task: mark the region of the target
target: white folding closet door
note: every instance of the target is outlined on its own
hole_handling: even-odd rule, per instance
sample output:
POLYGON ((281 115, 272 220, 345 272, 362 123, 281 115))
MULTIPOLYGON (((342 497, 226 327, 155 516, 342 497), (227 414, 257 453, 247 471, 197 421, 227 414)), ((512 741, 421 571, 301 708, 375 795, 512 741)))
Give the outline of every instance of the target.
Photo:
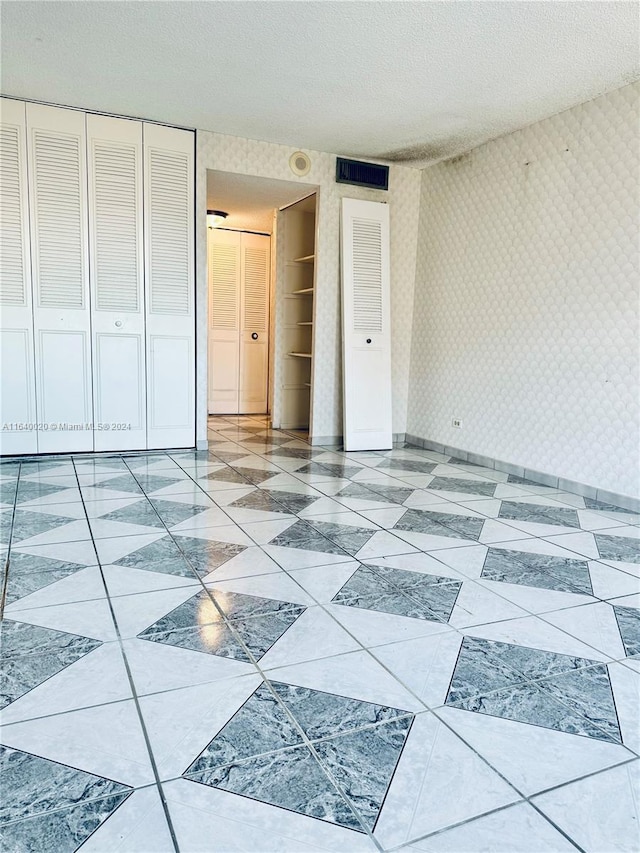
POLYGON ((93 392, 95 427, 95 451, 146 448, 146 397, 142 214, 142 122, 88 114, 87 123, 90 242, 91 313, 93 340, 93 392))
POLYGON ((268 384, 269 322, 270 238, 265 235, 243 233, 241 239, 241 310, 239 408, 239 414, 265 413, 267 409, 268 384))
POLYGON ((89 308, 85 114, 78 111, 27 103, 28 154, 32 272, 33 281, 36 391, 38 419, 43 428, 38 435, 38 452, 88 451, 93 449, 91 382, 91 348, 89 308))
POLYGON ((143 123, 145 185, 144 190, 145 251, 146 288, 145 293, 147 346, 147 448, 187 447, 195 444, 194 355, 195 334, 194 323, 194 264, 193 260, 194 178, 194 136, 192 132, 143 123))
POLYGON ((212 414, 232 414, 238 412, 239 400, 240 356, 240 304, 241 282, 241 233, 218 229, 208 229, 209 325, 208 350, 208 411, 212 414))
POLYGON ((390 318, 389 207, 384 203, 347 199, 343 199, 341 231, 342 303, 343 332, 344 446, 347 451, 387 449, 392 447, 390 318))
POLYGON ((36 408, 34 373, 33 328, 27 188, 26 113, 25 102, 3 99, 0 103, 0 306, 1 317, 0 380, 0 452, 4 454, 37 453, 36 408))

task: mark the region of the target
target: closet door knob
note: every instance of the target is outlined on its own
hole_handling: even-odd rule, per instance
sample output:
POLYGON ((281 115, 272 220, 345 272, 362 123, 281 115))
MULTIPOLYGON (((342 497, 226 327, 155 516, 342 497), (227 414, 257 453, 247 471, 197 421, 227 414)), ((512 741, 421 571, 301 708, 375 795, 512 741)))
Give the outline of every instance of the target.
POLYGON ((115 326, 119 328, 122 326, 122 321, 120 320, 116 320, 115 322, 115 326))
POLYGON ((255 333, 252 333, 251 337, 253 340, 257 340, 259 336, 258 337, 258 333, 254 332, 255 333))
POLYGON ((371 344, 372 343, 372 339, 371 338, 367 338, 366 341, 367 344, 371 344))

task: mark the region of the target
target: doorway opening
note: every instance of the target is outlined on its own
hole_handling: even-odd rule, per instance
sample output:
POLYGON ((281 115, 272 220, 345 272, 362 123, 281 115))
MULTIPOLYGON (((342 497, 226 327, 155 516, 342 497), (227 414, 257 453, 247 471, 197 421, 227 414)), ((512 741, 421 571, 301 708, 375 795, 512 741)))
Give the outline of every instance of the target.
POLYGON ((268 416, 273 428, 309 431, 313 396, 313 329, 315 309, 315 255, 318 187, 300 183, 212 170, 207 171, 207 209, 218 213, 207 234, 208 290, 208 415, 241 416, 245 415, 268 416))

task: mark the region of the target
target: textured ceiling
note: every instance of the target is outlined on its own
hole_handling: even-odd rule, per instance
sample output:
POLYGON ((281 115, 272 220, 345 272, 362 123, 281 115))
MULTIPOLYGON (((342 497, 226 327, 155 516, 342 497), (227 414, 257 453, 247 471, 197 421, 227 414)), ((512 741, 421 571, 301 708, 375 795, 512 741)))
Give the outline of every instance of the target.
POLYGON ((458 154, 482 142, 558 112, 638 78, 638 8, 635 2, 401 2, 334 2, 330 0, 299 2, 102 2, 49 2, 13 0, 2 4, 2 87, 5 94, 124 114, 305 148, 420 164, 458 154))
POLYGON ((230 214, 225 222, 225 227, 238 230, 258 231, 268 233, 272 232, 274 209, 288 205, 313 192, 313 187, 307 184, 302 186, 298 183, 209 170, 207 174, 207 208, 222 210, 230 214))

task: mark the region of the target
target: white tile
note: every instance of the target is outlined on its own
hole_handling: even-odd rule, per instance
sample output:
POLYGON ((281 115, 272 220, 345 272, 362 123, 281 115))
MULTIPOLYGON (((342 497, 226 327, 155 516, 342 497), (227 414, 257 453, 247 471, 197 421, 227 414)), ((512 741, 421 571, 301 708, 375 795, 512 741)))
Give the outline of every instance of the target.
POLYGON ((117 597, 112 599, 111 603, 121 637, 128 638, 135 636, 197 593, 202 589, 188 586, 171 589, 167 589, 117 597))
POLYGON ((118 642, 108 642, 93 650, 28 692, 5 708, 0 715, 2 725, 37 717, 60 713, 84 707, 103 704, 132 698, 131 687, 118 642))
POLYGON ((517 793, 438 719, 428 711, 417 716, 410 731, 379 817, 374 835, 385 848, 399 845, 520 799, 517 793))
POLYGON ((454 627, 461 628, 513 619, 526 615, 526 611, 512 602, 495 593, 484 581, 477 581, 467 580, 462 585, 449 619, 449 624, 454 627))
POLYGON ((415 552, 417 549, 402 538, 386 531, 378 531, 362 546, 355 556, 358 560, 365 561, 375 558, 415 552))
POLYGON ((527 796, 628 760, 634 756, 621 745, 515 721, 446 706, 437 710, 436 714, 455 730, 465 741, 515 786, 518 791, 527 796))
POLYGON ((308 568, 289 570, 290 576, 298 583, 319 603, 329 603, 360 565, 356 560, 343 563, 324 565, 308 568))
POLYGON ((262 853, 315 853, 320 850, 344 853, 376 853, 377 848, 368 836, 330 823, 186 780, 179 780, 163 785, 180 850, 191 852, 202 849, 202 839, 207 838, 207 853, 248 853, 253 850, 262 853))
POLYGON ((155 532, 149 532, 142 535, 111 538, 97 541, 96 546, 99 561, 103 564, 110 564, 156 541, 166 535, 166 530, 159 529, 155 532))
POLYGON ((255 673, 255 667, 248 663, 213 655, 204 654, 179 647, 132 638, 122 643, 138 696, 164 691, 255 673))
POLYGON ((12 610, 10 617, 14 620, 104 641, 113 640, 117 637, 107 598, 28 609, 12 610))
POLYGON ((336 604, 329 604, 325 606, 330 614, 345 627, 361 644, 367 648, 404 639, 428 636, 452 630, 443 622, 418 619, 361 608, 336 604))
MULTIPOLYGON (((639 718, 640 700, 640 670, 634 671, 634 669, 621 663, 613 663, 608 666, 609 677, 615 702, 616 710, 624 745, 640 755, 640 722, 639 718)), ((636 662, 640 664, 640 659, 636 662)))
POLYGON ((589 566, 590 575, 594 595, 602 599, 610 599, 621 596, 640 593, 640 567, 637 575, 616 569, 604 562, 590 561, 589 566))
POLYGON ((78 570, 72 574, 45 586, 28 595, 24 596, 10 604, 5 609, 6 616, 10 616, 15 611, 28 610, 26 609, 104 598, 106 597, 106 592, 99 567, 95 566, 78 570))
POLYGON ((196 587, 200 591, 201 585, 195 575, 185 576, 115 565, 103 565, 102 570, 110 596, 120 596, 181 587, 196 587))
POLYGON ((250 546, 202 578, 203 582, 230 580, 237 578, 243 578, 266 574, 283 572, 281 567, 273 560, 258 546, 250 546))
POLYGON ((639 815, 637 793, 640 782, 640 760, 617 767, 538 796, 532 802, 588 853, 600 853, 613 850, 634 853, 638 850, 638 835, 639 815))
POLYGON ((86 540, 84 541, 68 542, 37 546, 15 546, 12 550, 16 552, 30 554, 34 556, 50 558, 89 566, 96 564, 96 549, 92 541, 86 540))
POLYGON ((246 523, 241 525, 242 529, 251 540, 251 544, 256 543, 260 545, 266 545, 279 534, 284 532, 296 522, 295 516, 284 516, 281 514, 275 520, 246 523))
POLYGON ((134 700, 127 700, 3 726, 3 744, 24 751, 129 785, 135 786, 149 784, 155 780, 134 700))
POLYGON ((520 803, 468 822, 462 825, 414 843, 403 850, 419 853, 493 853, 566 853, 575 853, 576 847, 571 843, 531 806, 525 803, 520 803))
POLYGON ((543 614, 541 618, 565 632, 613 659, 623 658, 625 654, 615 614, 611 605, 603 601, 574 608, 543 614))
POLYGON ((265 545, 264 550, 270 557, 284 569, 287 570, 351 562, 353 559, 350 555, 344 554, 333 554, 297 548, 291 548, 283 546, 265 545))
POLYGON ((95 830, 82 845, 82 853, 160 853, 175 853, 175 849, 156 785, 135 790, 115 812, 95 830))
POLYGON ((260 660, 260 667, 265 671, 277 667, 281 667, 355 651, 361 648, 358 642, 343 629, 335 619, 319 606, 309 608, 289 627, 260 660))
POLYGON ((388 705, 405 711, 420 711, 423 706, 390 674, 367 651, 355 651, 333 657, 271 669, 266 673, 270 679, 332 693, 369 702, 388 705))
POLYGON ((250 546, 255 544, 249 536, 237 525, 230 523, 228 525, 204 528, 196 530, 191 529, 179 531, 173 530, 172 532, 179 544, 181 535, 191 539, 192 537, 211 541, 219 541, 234 544, 250 546))
POLYGON ((281 570, 276 572, 222 581, 216 576, 205 584, 215 594, 218 590, 222 593, 231 592, 287 601, 306 606, 314 605, 315 601, 297 582, 281 570))

